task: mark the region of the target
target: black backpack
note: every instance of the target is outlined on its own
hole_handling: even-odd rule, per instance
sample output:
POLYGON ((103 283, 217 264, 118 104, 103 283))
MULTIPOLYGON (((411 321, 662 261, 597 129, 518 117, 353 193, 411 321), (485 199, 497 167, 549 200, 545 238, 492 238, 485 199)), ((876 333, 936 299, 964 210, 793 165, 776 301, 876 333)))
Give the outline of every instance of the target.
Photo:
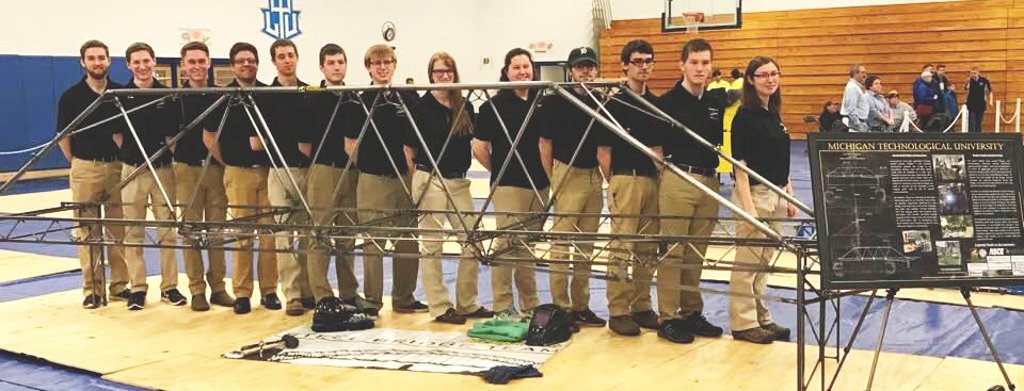
POLYGON ((572 323, 573 321, 569 312, 553 304, 545 304, 539 306, 534 309, 526 337, 525 344, 532 346, 544 346, 564 342, 568 340, 572 334, 572 323))

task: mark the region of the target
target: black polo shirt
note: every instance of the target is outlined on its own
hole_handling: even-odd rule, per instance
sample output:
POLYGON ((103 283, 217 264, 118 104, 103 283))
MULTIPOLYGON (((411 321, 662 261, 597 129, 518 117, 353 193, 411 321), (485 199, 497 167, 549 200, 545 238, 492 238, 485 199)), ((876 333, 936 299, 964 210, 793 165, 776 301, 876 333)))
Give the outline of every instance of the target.
MULTIPOLYGON (((222 157, 226 165, 240 167, 265 167, 269 165, 265 151, 253 151, 248 137, 253 134, 254 129, 249 117, 246 113, 245 108, 252 110, 252 105, 244 95, 235 95, 230 98, 228 102, 206 117, 203 126, 206 131, 216 133, 226 108, 230 107, 226 121, 218 140, 222 157)), ((268 107, 262 102, 266 94, 254 94, 256 100, 260 107, 268 107)), ((226 87, 240 87, 239 82, 235 80, 226 87)), ((254 87, 266 87, 267 85, 257 80, 254 87)), ((251 117, 258 121, 254 112, 251 117)))
MULTIPOLYGON (((202 139, 203 133, 203 123, 201 122, 195 128, 190 130, 176 142, 173 161, 194 166, 202 165, 208 154, 208 150, 205 146, 202 139)), ((179 129, 183 129, 213 104, 221 96, 212 94, 184 94, 177 102, 181 120, 179 129)), ((208 81, 206 87, 216 87, 212 82, 208 81)), ((211 113, 204 121, 216 115, 211 113)), ((216 163, 216 159, 211 159, 211 163, 216 163)), ((189 81, 185 81, 186 87, 189 81)))
POLYGON ((513 154, 502 177, 498 180, 498 174, 502 165, 511 152, 511 143, 517 136, 533 101, 536 93, 532 91, 527 99, 522 99, 510 90, 502 90, 482 106, 476 123, 474 138, 490 142, 492 151, 490 177, 492 185, 497 180, 499 186, 512 186, 526 188, 531 188, 528 178, 532 178, 534 184, 539 190, 549 187, 550 183, 541 163, 539 152, 539 124, 534 117, 528 125, 516 149, 525 164, 525 168, 513 154), (498 113, 508 130, 508 137, 498 120, 498 113), (497 114, 492 106, 497 107, 497 114))
MULTIPOLYGON (((536 109, 540 128, 540 137, 551 140, 553 157, 559 161, 566 164, 572 161, 572 166, 587 169, 597 167, 598 163, 596 156, 598 134, 602 128, 597 121, 561 95, 551 95, 542 99, 541 106, 536 109), (579 146, 579 153, 575 152, 579 146), (573 160, 574 153, 577 157, 573 160)), ((596 108, 598 104, 588 95, 578 95, 575 90, 569 90, 572 94, 592 108, 596 108)))
MULTIPOLYGON (((790 137, 778 113, 774 113, 764 108, 751 109, 741 106, 738 110, 732 124, 731 135, 732 156, 738 160, 744 160, 747 166, 777 186, 785 186, 789 181, 790 159, 790 137)), ((750 185, 762 183, 751 177, 750 185)))
MULTIPOLYGON (((166 145, 165 139, 176 135, 180 118, 173 101, 169 98, 129 114, 129 118, 145 150, 145 156, 151 156, 166 145)), ((136 141, 126 125, 114 132, 123 134, 123 141, 119 154, 119 159, 126 164, 136 166, 145 164, 145 159, 136 141)), ((120 97, 127 111, 145 104, 160 99, 160 95, 128 95, 120 97)), ((162 167, 170 164, 172 160, 172 154, 168 151, 151 161, 154 167, 162 167)), ((139 89, 131 79, 123 88, 127 89, 139 89)), ((155 79, 151 88, 157 89, 167 88, 155 79)))
MULTIPOLYGON (((451 109, 441 104, 432 93, 427 92, 412 110, 414 120, 427 146, 426 150, 411 127, 404 144, 417 150, 414 160, 414 164, 434 170, 427 156, 426 151, 435 159, 442 174, 463 174, 467 172, 471 163, 471 144, 472 134, 456 135, 451 132, 452 123, 455 118, 451 109), (444 148, 443 156, 440 154, 444 148)), ((467 99, 464 103, 464 111, 461 115, 467 117, 471 127, 476 118, 475 109, 467 99)))
POLYGON ((987 78, 979 76, 977 80, 968 79, 968 84, 969 82, 966 104, 968 106, 968 110, 975 112, 984 112, 986 108, 986 98, 991 88, 991 84, 987 78))
MULTIPOLYGON (((663 139, 668 131, 668 123, 654 118, 623 103, 642 108, 642 104, 624 91, 620 91, 607 106, 608 110, 624 129, 635 138, 648 147, 656 147, 665 145, 663 139)), ((598 146, 611 146, 611 170, 635 170, 654 174, 656 170, 651 158, 609 130, 604 130, 598 140, 598 146)), ((642 96, 649 102, 655 102, 657 97, 647 89, 642 96)))
MULTIPOLYGON (((659 98, 656 103, 659 108, 706 140, 714 145, 721 145, 723 141, 723 116, 728 103, 727 95, 724 87, 704 91, 699 99, 683 87, 681 81, 677 81, 674 87, 659 98)), ((700 144, 684 133, 682 129, 671 128, 665 138, 664 152, 666 159, 671 162, 700 168, 715 169, 719 163, 718 155, 710 149, 700 144)))
MULTIPOLYGON (((305 98, 305 94, 299 93, 274 93, 265 95, 258 103, 274 141, 266 139, 265 146, 271 153, 274 164, 279 167, 309 167, 309 158, 299 152, 297 137, 298 130, 296 126, 298 122, 305 98), (277 150, 273 149, 275 144, 286 161, 282 162, 277 150)), ((279 87, 283 86, 276 77, 270 87, 279 87)), ((309 85, 297 79, 297 86, 304 87, 309 85)), ((252 132, 251 136, 256 136, 256 132, 252 132)))
MULTIPOLYGON (((304 99, 301 114, 298 118, 298 126, 296 136, 298 143, 308 143, 312 145, 310 158, 316 155, 316 163, 340 168, 348 164, 349 157, 344 148, 344 126, 355 110, 361 110, 355 100, 355 96, 346 91, 335 115, 334 110, 338 103, 340 92, 320 91, 308 94, 304 99), (324 146, 320 148, 321 140, 325 141, 324 146), (330 119, 334 113, 333 123, 330 119), (323 136, 327 131, 326 140, 323 136), (330 122, 330 129, 326 128, 330 122)), ((326 87, 326 83, 321 80, 320 87, 326 87)))
MULTIPOLYGON (((114 161, 117 157, 118 149, 112 138, 112 134, 117 130, 126 125, 123 118, 119 118, 70 137, 71 150, 72 156, 80 159, 114 161)), ((58 103, 57 128, 58 133, 68 125, 94 101, 100 96, 92 90, 86 82, 86 75, 80 81, 66 90, 61 96, 58 103)), ((76 129, 88 126, 120 113, 112 101, 104 101, 93 112, 80 122, 76 129)), ((118 89, 123 87, 107 78, 107 89, 118 89)))
MULTIPOLYGON (((401 94, 401 98, 409 109, 417 104, 419 97, 414 91, 388 91, 386 97, 379 102, 373 114, 373 122, 379 132, 380 137, 371 124, 367 126, 366 132, 358 146, 358 168, 363 172, 376 175, 395 176, 395 166, 401 175, 407 175, 407 168, 403 147, 410 126, 408 117, 401 105, 397 94, 401 94), (394 168, 388 156, 394 161, 394 168), (382 137, 384 144, 380 142, 382 137)), ((359 106, 350 117, 345 130, 345 138, 357 139, 367 118, 366 112, 359 106)), ((375 100, 380 91, 365 91, 360 96, 368 111, 375 100)))

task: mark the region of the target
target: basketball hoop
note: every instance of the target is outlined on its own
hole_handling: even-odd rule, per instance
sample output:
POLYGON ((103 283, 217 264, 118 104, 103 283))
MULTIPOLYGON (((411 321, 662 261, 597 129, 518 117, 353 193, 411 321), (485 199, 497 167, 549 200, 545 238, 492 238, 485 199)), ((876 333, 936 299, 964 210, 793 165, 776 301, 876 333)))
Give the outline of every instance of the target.
POLYGON ((686 33, 690 34, 694 34, 698 32, 700 24, 705 21, 705 13, 701 12, 683 12, 682 15, 683 20, 683 24, 685 28, 686 33))

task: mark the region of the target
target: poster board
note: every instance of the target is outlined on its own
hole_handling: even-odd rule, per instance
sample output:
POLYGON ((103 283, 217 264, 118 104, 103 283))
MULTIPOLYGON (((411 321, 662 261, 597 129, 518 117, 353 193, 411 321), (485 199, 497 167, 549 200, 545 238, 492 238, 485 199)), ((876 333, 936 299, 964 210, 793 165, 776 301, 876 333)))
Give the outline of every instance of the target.
POLYGON ((824 289, 860 289, 918 287, 961 287, 1015 285, 1024 284, 1024 213, 1021 172, 1024 168, 1024 150, 1020 134, 876 133, 810 133, 808 144, 823 284, 824 289))

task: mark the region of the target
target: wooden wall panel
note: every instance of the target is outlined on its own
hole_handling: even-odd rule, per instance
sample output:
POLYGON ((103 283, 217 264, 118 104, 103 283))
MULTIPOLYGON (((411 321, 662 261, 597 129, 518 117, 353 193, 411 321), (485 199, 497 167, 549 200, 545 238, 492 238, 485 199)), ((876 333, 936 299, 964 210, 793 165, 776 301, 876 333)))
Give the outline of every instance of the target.
MULTIPOLYGON (((619 53, 626 42, 638 38, 646 39, 654 45, 658 62, 650 85, 653 91, 661 94, 680 77, 677 63, 681 46, 689 39, 700 37, 710 40, 715 49, 714 65, 726 74, 733 66, 742 69, 754 55, 770 55, 779 62, 783 72, 783 118, 797 139, 812 128, 802 122, 805 116, 818 114, 825 99, 840 99, 850 64, 865 63, 869 73, 881 76, 886 90, 898 89, 906 102, 912 100, 911 87, 924 63, 947 64, 947 76, 956 86, 961 104, 967 99, 963 84, 972 66, 979 66, 993 84, 996 99, 1005 101, 1024 96, 1024 0, 974 0, 963 1, 753 13, 744 13, 742 29, 705 31, 693 35, 682 32, 662 33, 659 19, 627 20, 612 21, 612 28, 602 31, 600 38, 600 59, 606 75, 613 76, 620 72, 619 53)), ((986 113, 984 129, 994 128, 993 109, 986 113)))

